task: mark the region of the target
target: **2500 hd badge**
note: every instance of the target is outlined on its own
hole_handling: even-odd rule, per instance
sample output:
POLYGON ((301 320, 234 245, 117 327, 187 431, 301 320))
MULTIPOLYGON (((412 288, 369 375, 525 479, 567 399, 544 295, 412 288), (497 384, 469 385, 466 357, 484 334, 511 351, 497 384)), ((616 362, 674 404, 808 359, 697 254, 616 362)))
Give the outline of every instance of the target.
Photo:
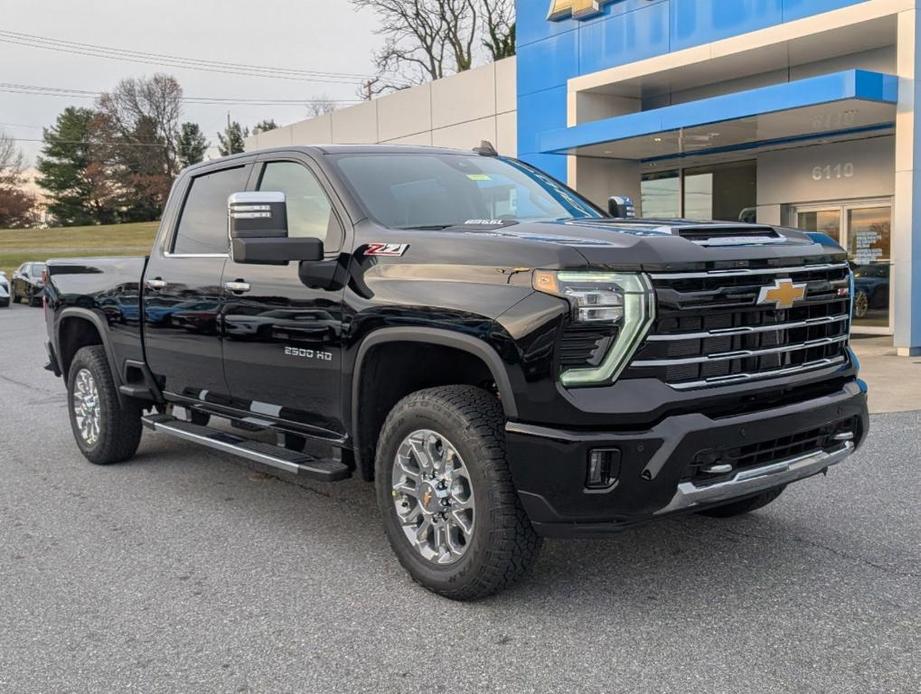
POLYGON ((333 357, 331 352, 287 346, 284 349, 285 355, 309 359, 315 359, 323 361, 332 361, 333 357))
MULTIPOLYGON (((472 152, 426 147, 325 145, 247 153, 198 164, 178 176, 149 258, 51 260, 45 292, 50 368, 67 380, 69 414, 76 444, 89 462, 105 465, 132 458, 145 428, 314 480, 334 482, 353 476, 374 484, 380 523, 397 558, 414 580, 438 594, 463 601, 489 595, 520 579, 534 563, 544 537, 594 537, 685 512, 726 518, 766 507, 790 484, 832 470, 860 447, 869 430, 866 390, 849 344, 854 284, 845 251, 828 236, 765 225, 633 219, 623 199, 612 197, 606 210, 530 166, 483 145, 472 152), (300 166, 317 185, 310 204, 257 188, 274 166, 300 166), (181 222, 190 209, 195 211, 195 224, 181 222), (186 248, 205 257, 183 260, 186 248), (238 209, 258 206, 259 216, 238 209)), ((553 3, 559 13, 595 11, 606 3, 572 0, 553 3)), ((328 533, 319 523, 306 532, 328 533)))

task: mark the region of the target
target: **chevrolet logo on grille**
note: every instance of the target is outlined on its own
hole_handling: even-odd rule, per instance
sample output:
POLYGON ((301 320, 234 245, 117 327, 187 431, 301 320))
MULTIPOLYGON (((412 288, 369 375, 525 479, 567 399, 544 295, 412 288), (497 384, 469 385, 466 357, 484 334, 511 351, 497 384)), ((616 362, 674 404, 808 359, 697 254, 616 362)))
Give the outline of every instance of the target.
POLYGON ((614 0, 551 0, 549 13, 547 19, 553 21, 558 21, 571 16, 573 19, 580 20, 587 19, 601 13, 603 6, 614 0))
POLYGON ((788 309, 792 307, 794 303, 805 298, 806 290, 806 284, 794 284, 792 280, 788 279, 775 280, 774 287, 762 287, 759 294, 757 304, 766 304, 773 303, 777 309, 788 309))

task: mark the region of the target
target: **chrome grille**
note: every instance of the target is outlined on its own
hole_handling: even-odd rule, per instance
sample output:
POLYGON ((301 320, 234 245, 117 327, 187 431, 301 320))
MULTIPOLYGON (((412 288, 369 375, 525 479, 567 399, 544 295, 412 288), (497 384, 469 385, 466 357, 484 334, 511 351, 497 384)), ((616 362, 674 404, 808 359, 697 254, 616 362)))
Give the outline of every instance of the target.
POLYGON ((657 298, 657 318, 643 346, 621 378, 657 378, 679 389, 689 389, 780 376, 844 362, 850 324, 849 269, 846 263, 829 264, 766 268, 747 268, 686 273, 661 273, 651 275, 657 298), (805 298, 789 308, 777 308, 774 304, 757 304, 760 290, 784 278, 806 286, 805 298))

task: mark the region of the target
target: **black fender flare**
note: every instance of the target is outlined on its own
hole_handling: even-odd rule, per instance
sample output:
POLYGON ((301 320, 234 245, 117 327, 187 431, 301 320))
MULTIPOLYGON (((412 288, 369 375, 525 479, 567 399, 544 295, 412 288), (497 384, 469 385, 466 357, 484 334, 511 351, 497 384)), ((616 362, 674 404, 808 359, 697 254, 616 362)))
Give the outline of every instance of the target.
POLYGON ((369 351, 377 345, 393 342, 410 342, 425 343, 454 348, 467 352, 482 360, 489 370, 495 382, 506 417, 512 419, 517 418, 517 408, 511 382, 505 364, 494 348, 482 340, 466 334, 446 329, 407 326, 381 328, 369 334, 361 343, 358 349, 352 372, 351 397, 351 412, 352 436, 357 448, 362 443, 358 440, 359 424, 359 390, 364 359, 369 351))
POLYGON ((88 309, 76 307, 67 307, 60 312, 55 321, 54 340, 54 350, 60 362, 60 367, 63 375, 64 366, 62 354, 60 347, 60 332, 62 322, 69 317, 87 321, 95 327, 105 352, 120 403, 122 406, 124 397, 119 389, 123 382, 122 374, 110 343, 108 332, 108 326, 105 320, 96 313, 88 309))

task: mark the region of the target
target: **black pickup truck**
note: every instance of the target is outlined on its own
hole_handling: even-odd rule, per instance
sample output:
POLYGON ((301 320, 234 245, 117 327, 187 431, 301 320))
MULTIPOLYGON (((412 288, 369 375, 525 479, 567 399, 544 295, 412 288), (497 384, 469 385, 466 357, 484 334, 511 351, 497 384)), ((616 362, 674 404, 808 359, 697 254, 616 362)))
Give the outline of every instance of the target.
POLYGON ((544 173, 483 146, 473 151, 382 146, 323 146, 267 150, 211 161, 185 170, 175 183, 149 258, 50 260, 45 296, 51 370, 66 378, 70 417, 78 447, 92 463, 109 464, 131 459, 146 428, 328 483, 353 476, 375 483, 384 529, 401 563, 418 583, 453 599, 471 599, 492 593, 518 578, 534 562, 543 536, 596 536, 683 511, 726 517, 762 508, 792 482, 824 472, 850 455, 868 433, 866 390, 848 342, 853 282, 844 251, 825 236, 769 226, 631 219, 619 198, 605 212, 544 173))

